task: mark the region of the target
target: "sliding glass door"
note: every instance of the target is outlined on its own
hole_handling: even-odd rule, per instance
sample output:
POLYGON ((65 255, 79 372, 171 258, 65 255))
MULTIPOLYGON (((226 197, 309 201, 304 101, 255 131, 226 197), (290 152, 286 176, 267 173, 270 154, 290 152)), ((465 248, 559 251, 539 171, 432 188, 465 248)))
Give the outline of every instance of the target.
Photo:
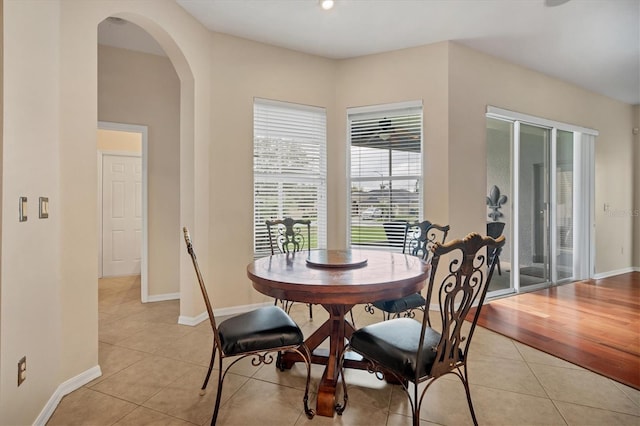
POLYGON ((487 114, 487 195, 488 216, 487 231, 496 228, 501 229, 508 242, 500 256, 500 264, 489 290, 492 296, 541 288, 565 281, 588 278, 592 259, 592 210, 593 136, 568 128, 562 128, 549 121, 530 117, 523 121, 517 114, 511 118, 501 111, 487 114))
POLYGON ((551 138, 551 130, 526 124, 519 124, 519 154, 517 159, 518 165, 518 216, 519 244, 518 268, 520 287, 526 287, 549 283, 551 279, 550 244, 550 204, 551 138))

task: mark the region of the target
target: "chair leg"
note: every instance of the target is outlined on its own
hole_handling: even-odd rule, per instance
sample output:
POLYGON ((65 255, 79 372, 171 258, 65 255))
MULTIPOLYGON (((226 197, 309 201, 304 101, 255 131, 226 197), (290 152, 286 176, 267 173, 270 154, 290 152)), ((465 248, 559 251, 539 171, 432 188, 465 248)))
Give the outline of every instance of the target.
POLYGON ((342 382, 343 388, 343 404, 335 404, 335 410, 337 414, 341 416, 346 408, 348 401, 347 385, 344 376, 344 361, 345 355, 349 347, 347 345, 342 352, 340 358, 338 367, 339 369, 339 374, 342 382))
POLYGON ((216 399, 213 417, 212 416, 211 426, 215 426, 217 421, 218 414, 221 400, 222 388, 223 383, 226 373, 223 375, 222 361, 222 357, 220 357, 219 360, 218 386, 217 389, 216 399))
POLYGON ((216 355, 216 349, 215 338, 214 341, 211 358, 210 361, 208 370, 204 381, 201 387, 200 394, 201 396, 205 394, 209 379, 212 371, 213 365, 215 361, 216 355))
POLYGON ((413 426, 420 426, 420 418, 421 400, 418 399, 418 384, 414 382, 414 394, 412 407, 413 409, 412 418, 413 426))
POLYGON ((313 315, 312 304, 308 304, 309 308, 309 317, 312 321, 313 318, 313 315))
POLYGON ((307 376, 304 396, 303 399, 303 404, 306 415, 308 419, 312 419, 315 415, 315 411, 309 408, 308 403, 308 397, 310 384, 311 370, 311 354, 309 349, 304 343, 299 347, 302 347, 304 352, 303 356, 305 364, 307 368, 307 376))
POLYGON ((498 274, 501 275, 502 275, 501 272, 500 261, 499 257, 496 257, 496 265, 498 270, 498 274))
POLYGON ((477 426, 478 424, 473 405, 470 392, 467 369, 465 364, 464 369, 464 378, 461 374, 459 376, 464 386, 472 420, 474 425, 477 426))

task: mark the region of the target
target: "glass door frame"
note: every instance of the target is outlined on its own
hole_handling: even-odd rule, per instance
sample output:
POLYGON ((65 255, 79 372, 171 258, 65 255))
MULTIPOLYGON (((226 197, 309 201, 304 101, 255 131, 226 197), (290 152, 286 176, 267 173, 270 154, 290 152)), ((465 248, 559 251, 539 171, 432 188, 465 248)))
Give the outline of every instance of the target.
POLYGON ((569 281, 587 279, 593 277, 595 261, 595 187, 594 180, 595 170, 594 153, 595 149, 594 140, 598 134, 596 130, 540 118, 495 107, 488 105, 486 117, 512 123, 511 136, 512 142, 511 161, 511 231, 507 238, 511 238, 511 264, 516 266, 519 272, 520 258, 519 212, 520 200, 520 125, 524 124, 550 130, 550 146, 549 201, 547 210, 549 263, 550 273, 550 281, 538 284, 528 285, 523 289, 520 282, 520 274, 511 273, 510 287, 490 292, 489 297, 496 297, 523 291, 532 291, 569 281), (571 278, 558 280, 556 257, 558 252, 557 239, 557 144, 558 130, 573 132, 574 201, 573 206, 574 221, 573 260, 573 273, 571 278))

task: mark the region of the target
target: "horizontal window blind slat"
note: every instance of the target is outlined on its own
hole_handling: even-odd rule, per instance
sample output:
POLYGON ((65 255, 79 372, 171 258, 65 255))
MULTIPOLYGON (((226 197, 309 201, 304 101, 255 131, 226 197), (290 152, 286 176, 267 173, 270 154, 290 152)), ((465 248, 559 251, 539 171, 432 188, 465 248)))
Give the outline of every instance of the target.
POLYGON ((281 219, 287 217, 312 220, 312 248, 326 247, 326 113, 324 109, 261 99, 256 99, 254 103, 254 256, 267 255, 271 253, 265 220, 281 219))
POLYGON ((413 107, 396 110, 386 110, 382 107, 375 110, 367 109, 367 113, 348 115, 348 128, 351 151, 350 164, 350 207, 349 244, 353 246, 370 246, 398 250, 397 232, 403 228, 406 221, 413 222, 421 217, 422 201, 422 109, 413 107), (389 237, 388 232, 395 232, 392 241, 389 237))

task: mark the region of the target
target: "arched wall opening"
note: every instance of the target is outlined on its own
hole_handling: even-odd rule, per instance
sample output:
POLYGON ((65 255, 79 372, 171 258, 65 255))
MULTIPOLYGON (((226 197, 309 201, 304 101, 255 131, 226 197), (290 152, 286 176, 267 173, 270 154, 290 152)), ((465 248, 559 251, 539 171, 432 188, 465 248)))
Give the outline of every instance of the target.
POLYGON ((179 233, 166 231, 180 228, 179 208, 180 158, 180 82, 173 64, 153 38, 140 27, 123 19, 106 18, 98 26, 98 114, 99 128, 107 125, 109 130, 99 130, 98 151, 107 155, 98 155, 98 179, 99 183, 98 216, 103 218, 98 230, 99 246, 99 277, 103 277, 101 294, 113 292, 111 277, 140 275, 141 290, 139 299, 143 302, 154 302, 179 298, 179 233), (141 159, 126 159, 126 146, 116 143, 118 135, 128 135, 142 126, 148 143, 138 150, 141 159))
MULTIPOLYGON (((149 264, 148 300, 153 301, 180 298, 180 322, 187 324, 202 311, 201 301, 194 285, 193 272, 182 246, 181 228, 185 225, 196 231, 201 235, 202 252, 206 252, 208 193, 208 179, 195 179, 197 174, 207 170, 208 148, 201 143, 196 147, 196 134, 203 136, 202 141, 206 140, 206 131, 196 131, 196 114, 208 115, 208 110, 196 106, 208 106, 208 90, 195 91, 196 83, 193 68, 183 50, 183 46, 179 46, 169 26, 174 25, 173 21, 167 21, 167 25, 160 24, 157 17, 151 18, 146 13, 127 11, 111 12, 108 17, 120 18, 138 26, 148 33, 161 46, 172 65, 179 81, 178 107, 176 113, 179 117, 179 127, 177 140, 179 144, 171 161, 175 161, 175 175, 170 178, 175 186, 171 205, 166 207, 176 210, 168 224, 162 229, 149 228, 149 241, 153 244, 153 239, 160 239, 165 247, 163 252, 171 252, 172 276, 173 288, 165 286, 157 289, 152 269, 158 265, 159 260, 150 255, 149 264)), ((161 187, 167 177, 162 175, 163 169, 156 174, 149 172, 149 182, 151 186, 161 187)), ((208 75, 199 74, 203 76, 202 88, 208 88, 208 75)), ((150 130, 149 150, 153 151, 152 130, 150 130)), ((199 56, 205 57, 203 50, 199 56)), ((208 64, 204 63, 204 68, 208 68, 208 64)), ((201 62, 198 67, 203 69, 201 62)))

